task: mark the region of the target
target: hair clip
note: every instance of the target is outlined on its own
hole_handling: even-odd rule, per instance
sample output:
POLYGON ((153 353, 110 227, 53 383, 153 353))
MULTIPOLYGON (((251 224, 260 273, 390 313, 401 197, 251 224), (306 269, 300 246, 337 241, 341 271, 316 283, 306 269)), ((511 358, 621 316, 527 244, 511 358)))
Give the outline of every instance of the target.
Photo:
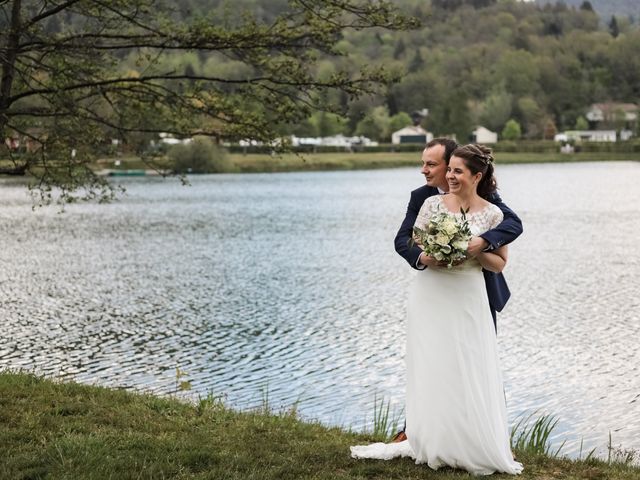
POLYGON ((482 159, 484 162, 488 164, 493 162, 493 158, 491 155, 487 154, 478 154, 478 157, 482 159))

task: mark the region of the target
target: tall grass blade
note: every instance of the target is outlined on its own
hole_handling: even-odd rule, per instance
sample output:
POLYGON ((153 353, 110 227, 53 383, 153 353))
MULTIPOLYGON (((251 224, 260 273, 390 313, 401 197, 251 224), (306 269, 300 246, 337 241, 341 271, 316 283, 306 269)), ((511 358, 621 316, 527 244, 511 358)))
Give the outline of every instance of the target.
POLYGON ((511 444, 514 449, 538 455, 544 455, 552 457, 558 457, 566 442, 563 442, 557 450, 552 451, 549 439, 552 432, 559 421, 552 415, 543 415, 531 422, 534 413, 520 419, 513 428, 511 434, 511 444))
POLYGON ((390 413, 390 399, 385 402, 384 398, 378 400, 377 394, 374 398, 374 410, 373 433, 374 436, 384 441, 389 440, 395 433, 398 427, 400 416, 401 414, 390 413))

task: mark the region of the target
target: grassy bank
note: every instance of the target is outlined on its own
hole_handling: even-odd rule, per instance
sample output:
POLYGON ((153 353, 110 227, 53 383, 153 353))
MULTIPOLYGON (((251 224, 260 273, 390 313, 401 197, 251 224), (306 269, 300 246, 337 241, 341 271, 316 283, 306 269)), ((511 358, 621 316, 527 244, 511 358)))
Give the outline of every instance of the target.
MULTIPOLYGON (((301 171, 319 171, 369 169, 403 167, 420 165, 421 151, 409 152, 331 153, 270 155, 266 154, 248 154, 244 155, 239 153, 229 154, 234 171, 245 173, 301 171)), ((553 153, 505 152, 498 152, 495 159, 498 164, 577 162, 602 161, 640 161, 640 154, 631 152, 585 152, 570 154, 553 153)), ((125 157, 118 168, 123 170, 149 168, 141 159, 134 157, 125 157)), ((112 159, 102 159, 95 164, 97 170, 114 168, 112 159)))
MULTIPOLYGON (((231 157, 236 168, 242 172, 292 171, 299 170, 343 170, 387 168, 410 166, 414 167, 420 165, 421 151, 410 152, 340 153, 330 153, 308 154, 301 156, 290 154, 272 157, 268 155, 254 154, 232 154, 231 157)), ((640 161, 640 153, 600 153, 588 152, 573 154, 549 153, 523 153, 500 152, 495 154, 497 164, 540 163, 574 162, 630 160, 640 161)))
MULTIPOLYGON (((423 465, 415 465, 409 458, 389 461, 356 461, 349 457, 349 445, 372 441, 373 437, 301 421, 291 412, 277 415, 267 412, 235 412, 210 397, 192 405, 172 399, 68 383, 57 383, 30 375, 4 372, 0 377, 0 479, 158 479, 165 478, 188 479, 279 479, 431 479, 474 478, 462 472, 445 469, 435 472, 423 465)), ((610 464, 600 461, 573 461, 529 454, 525 451, 515 451, 518 457, 525 465, 524 479, 640 479, 640 470, 620 464, 610 464)))

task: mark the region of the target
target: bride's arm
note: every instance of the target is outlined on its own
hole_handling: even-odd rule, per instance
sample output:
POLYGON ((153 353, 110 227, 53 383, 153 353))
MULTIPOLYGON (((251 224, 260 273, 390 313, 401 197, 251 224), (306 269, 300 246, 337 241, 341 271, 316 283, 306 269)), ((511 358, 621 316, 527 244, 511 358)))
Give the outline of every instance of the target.
POLYGON ((479 262, 484 269, 497 273, 501 272, 504 268, 507 261, 508 247, 505 245, 491 252, 484 252, 478 253, 476 257, 479 262))

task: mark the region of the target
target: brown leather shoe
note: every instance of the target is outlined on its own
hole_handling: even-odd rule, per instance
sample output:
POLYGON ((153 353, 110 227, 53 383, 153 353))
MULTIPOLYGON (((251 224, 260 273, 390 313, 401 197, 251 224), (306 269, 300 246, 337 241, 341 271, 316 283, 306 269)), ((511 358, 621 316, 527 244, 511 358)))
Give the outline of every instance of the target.
POLYGON ((404 430, 402 430, 395 435, 391 441, 393 443, 398 443, 407 440, 407 438, 406 434, 404 430))

